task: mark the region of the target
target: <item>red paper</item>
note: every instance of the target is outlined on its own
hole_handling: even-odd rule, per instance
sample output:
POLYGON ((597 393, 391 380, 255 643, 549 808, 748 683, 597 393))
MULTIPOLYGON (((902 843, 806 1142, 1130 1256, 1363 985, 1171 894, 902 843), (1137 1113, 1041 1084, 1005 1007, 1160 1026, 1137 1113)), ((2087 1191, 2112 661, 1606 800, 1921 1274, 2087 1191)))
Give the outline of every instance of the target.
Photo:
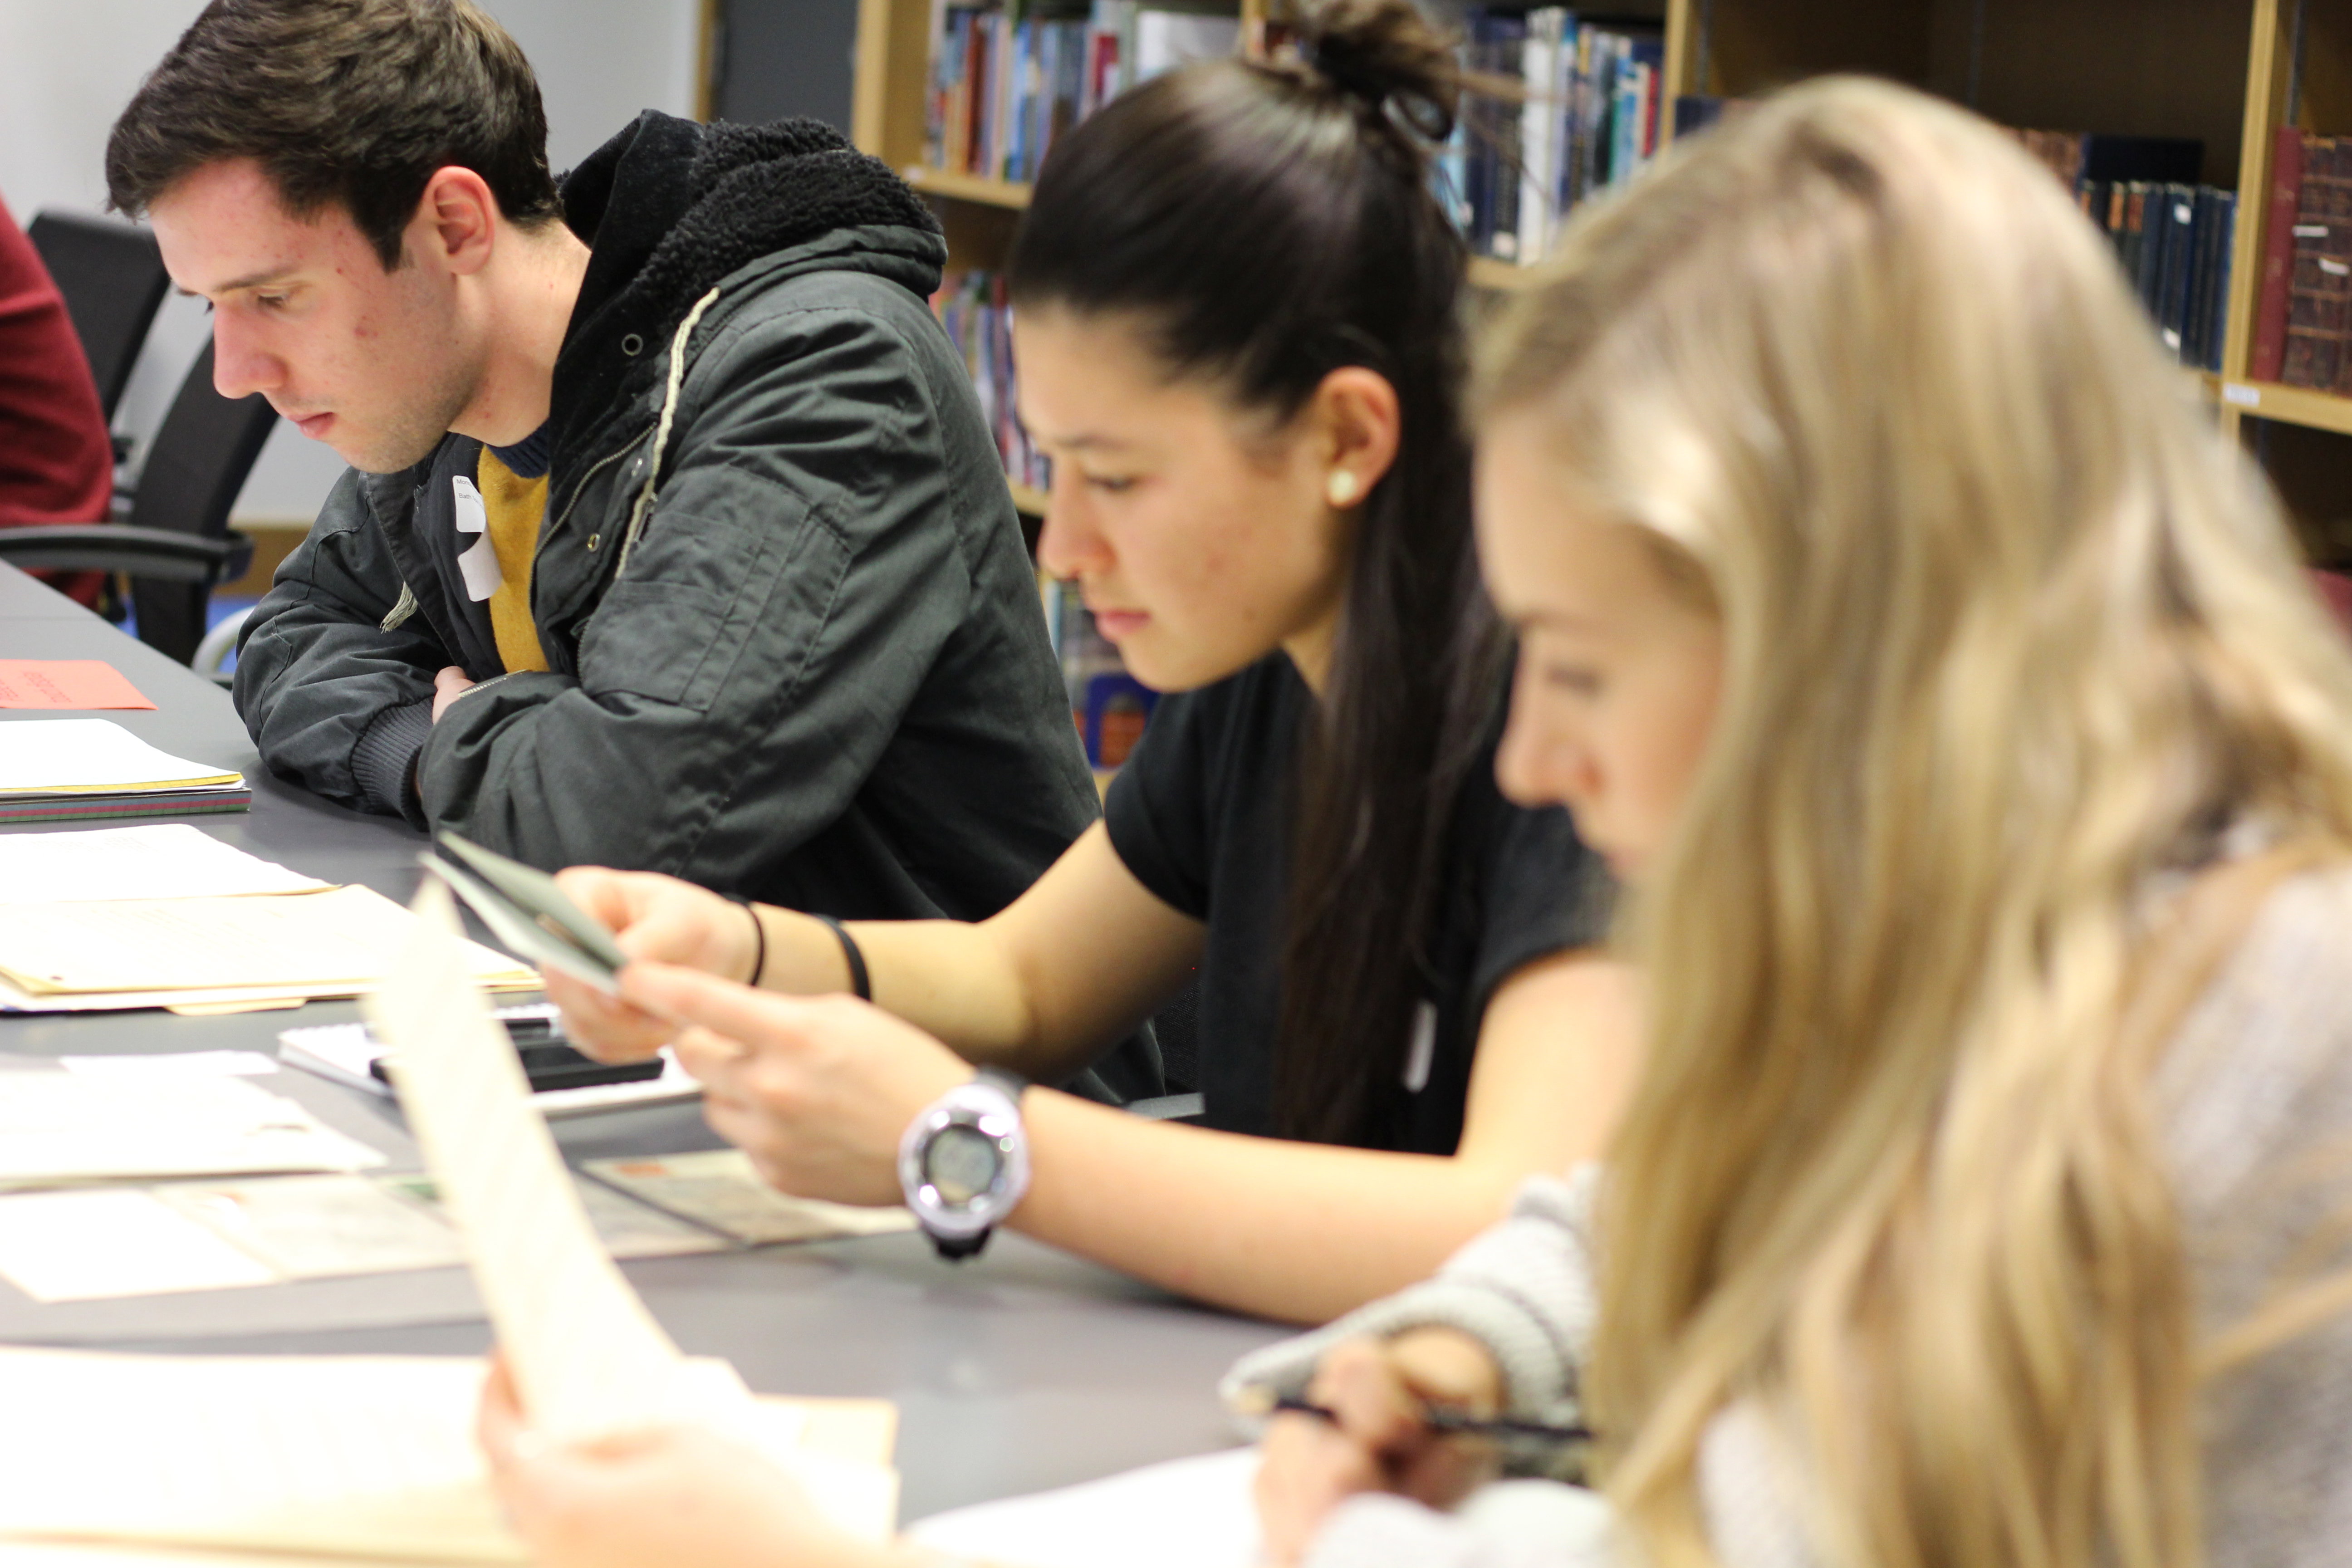
POLYGON ((155 706, 107 661, 94 659, 32 660, 0 660, 0 709, 38 709, 61 710, 119 709, 153 710, 155 706))

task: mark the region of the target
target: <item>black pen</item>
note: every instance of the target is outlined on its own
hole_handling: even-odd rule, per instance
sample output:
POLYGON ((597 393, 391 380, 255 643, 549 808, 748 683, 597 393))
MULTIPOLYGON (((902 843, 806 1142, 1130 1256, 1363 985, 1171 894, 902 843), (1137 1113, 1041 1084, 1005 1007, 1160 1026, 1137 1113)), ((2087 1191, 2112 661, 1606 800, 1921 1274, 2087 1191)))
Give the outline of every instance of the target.
MULTIPOLYGON (((1563 1426, 1511 1417, 1477 1417, 1445 1406, 1430 1405, 1423 1408, 1423 1418, 1431 1428, 1444 1434, 1483 1436, 1501 1440, 1546 1443, 1562 1447, 1591 1441, 1591 1432, 1583 1426, 1563 1426)), ((1307 1415, 1337 1426, 1339 1419, 1337 1411, 1300 1396, 1285 1395, 1275 1398, 1263 1413, 1294 1413, 1307 1415)))

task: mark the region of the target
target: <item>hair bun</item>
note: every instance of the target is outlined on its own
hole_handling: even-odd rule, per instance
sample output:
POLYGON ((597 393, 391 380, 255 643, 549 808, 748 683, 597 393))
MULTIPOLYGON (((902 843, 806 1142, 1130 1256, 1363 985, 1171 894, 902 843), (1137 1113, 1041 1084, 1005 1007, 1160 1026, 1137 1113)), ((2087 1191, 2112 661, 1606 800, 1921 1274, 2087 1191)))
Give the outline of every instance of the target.
POLYGON ((1461 73, 1449 40, 1410 0, 1295 0, 1294 4, 1277 6, 1272 18, 1286 35, 1297 67, 1312 79, 1434 143, 1452 134, 1459 100, 1461 73))

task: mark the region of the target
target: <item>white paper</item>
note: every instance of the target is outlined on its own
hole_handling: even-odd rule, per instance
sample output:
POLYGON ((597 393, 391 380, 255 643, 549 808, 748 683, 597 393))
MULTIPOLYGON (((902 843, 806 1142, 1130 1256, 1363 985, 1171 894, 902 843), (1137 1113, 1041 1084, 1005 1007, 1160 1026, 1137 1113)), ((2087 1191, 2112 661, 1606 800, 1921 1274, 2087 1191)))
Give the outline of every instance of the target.
POLYGON ((323 1125, 305 1108, 236 1077, 129 1080, 22 1069, 0 1073, 0 1188, 79 1184, 96 1181, 356 1170, 383 1164, 382 1154, 323 1125))
POLYGON ((0 748, 0 795, 195 786, 238 787, 243 780, 236 773, 175 757, 154 748, 110 721, 97 719, 18 721, 8 725, 7 745, 0 748))
POLYGON ((32 1300, 47 1303, 244 1287, 273 1283, 278 1277, 267 1265, 143 1192, 105 1189, 0 1196, 0 1274, 32 1300))
POLYGON ((457 558, 469 599, 478 603, 489 599, 503 584, 502 568, 488 533, 486 503, 473 482, 460 474, 452 478, 454 522, 457 532, 474 535, 475 542, 457 558))
POLYGON ((478 1288, 536 1428, 560 1439, 586 1439, 692 1416, 681 1355, 600 1246, 547 1127, 534 1110, 520 1060, 466 972, 450 892, 439 880, 426 878, 412 908, 419 918, 369 1007, 376 1035, 388 1045, 404 1112, 450 1215, 465 1237, 478 1288))
POLYGON ((278 1062, 260 1053, 238 1049, 184 1053, 70 1056, 57 1058, 68 1071, 96 1079, 163 1080, 227 1076, 245 1077, 266 1076, 278 1071, 278 1062))
POLYGON ((908 1538, 961 1561, 1015 1563, 1031 1568, 1255 1568, 1261 1560, 1259 1530, 1252 1492, 1258 1450, 1245 1447, 1154 1465, 1098 1480, 1044 1493, 985 1503, 933 1516, 908 1527, 908 1538))
MULTIPOLYGON (((0 1348, 0 1411, 34 1415, 0 1422, 0 1535, 145 1540, 406 1561, 505 1563, 524 1561, 522 1544, 501 1524, 471 1432, 485 1369, 478 1360, 385 1356, 146 1356, 0 1348)), ((825 1516, 870 1541, 886 1539, 891 1528, 886 1467, 812 1451, 795 1463, 825 1516)), ((776 1430, 798 1436, 807 1425, 804 1408, 766 1406, 776 1430)))
POLYGON ((483 1374, 480 1363, 419 1358, 145 1357, 0 1350, 0 1409, 39 1412, 37 1419, 0 1422, 0 1533, 84 1534, 423 1557, 477 1562, 522 1561, 521 1546, 499 1523, 469 1431, 483 1374))
POLYGON ((238 850, 186 824, 154 824, 121 828, 0 834, 0 903, 173 899, 319 891, 331 885, 238 850))
POLYGON ((545 1123, 533 1110, 522 1065, 467 971, 454 903, 446 884, 427 878, 412 907, 418 918, 368 1009, 377 1035, 391 1047, 404 1109, 444 1205, 464 1238, 474 1279, 534 1430, 558 1440, 579 1440, 666 1425, 695 1422, 753 1445, 805 1484, 814 1505, 837 1523, 871 1540, 887 1539, 895 1510, 896 1473, 883 1466, 832 1462, 797 1448, 801 1426, 757 1403, 726 1363, 686 1361, 598 1243, 582 1201, 545 1123))

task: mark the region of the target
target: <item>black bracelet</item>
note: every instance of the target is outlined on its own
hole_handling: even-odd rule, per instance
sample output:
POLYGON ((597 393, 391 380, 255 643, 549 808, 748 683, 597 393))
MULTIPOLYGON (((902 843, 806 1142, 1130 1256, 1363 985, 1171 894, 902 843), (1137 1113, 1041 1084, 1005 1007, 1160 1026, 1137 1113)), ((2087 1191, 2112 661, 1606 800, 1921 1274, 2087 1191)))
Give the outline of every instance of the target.
POLYGON ((871 1002, 872 994, 869 974, 861 948, 840 921, 829 915, 812 912, 811 917, 824 925, 839 942, 845 962, 853 992, 860 1000, 871 1002))
POLYGON ((752 919, 756 938, 755 961, 748 984, 755 988, 760 985, 763 974, 768 948, 764 924, 751 899, 727 894, 730 900, 739 904, 752 919))

